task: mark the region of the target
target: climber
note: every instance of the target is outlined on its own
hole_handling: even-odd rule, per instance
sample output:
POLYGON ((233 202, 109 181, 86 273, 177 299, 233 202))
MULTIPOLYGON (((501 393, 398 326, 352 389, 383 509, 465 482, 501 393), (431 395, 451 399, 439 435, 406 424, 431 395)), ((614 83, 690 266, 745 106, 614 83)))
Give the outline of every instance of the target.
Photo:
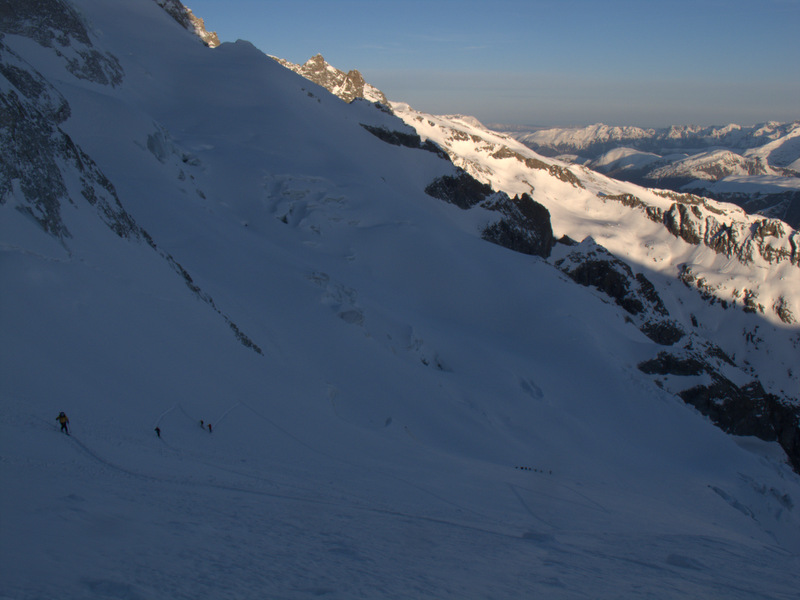
POLYGON ((68 429, 69 419, 63 411, 55 418, 61 425, 61 431, 64 431, 69 436, 69 427, 68 429))

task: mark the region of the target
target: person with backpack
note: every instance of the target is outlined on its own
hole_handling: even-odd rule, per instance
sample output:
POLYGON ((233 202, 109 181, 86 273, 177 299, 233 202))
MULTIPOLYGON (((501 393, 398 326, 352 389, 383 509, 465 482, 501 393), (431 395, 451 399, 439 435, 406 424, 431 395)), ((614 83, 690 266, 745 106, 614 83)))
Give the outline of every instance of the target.
POLYGON ((61 431, 64 431, 69 436, 69 428, 68 430, 69 419, 63 411, 55 418, 61 425, 61 431))

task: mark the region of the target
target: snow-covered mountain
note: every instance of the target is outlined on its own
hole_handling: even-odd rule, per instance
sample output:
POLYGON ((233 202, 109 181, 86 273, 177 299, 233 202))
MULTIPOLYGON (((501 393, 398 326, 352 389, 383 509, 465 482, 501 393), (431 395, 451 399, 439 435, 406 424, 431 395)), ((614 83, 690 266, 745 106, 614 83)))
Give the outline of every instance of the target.
MULTIPOLYGON (((515 138, 531 146, 536 146, 544 152, 557 152, 561 154, 577 151, 590 155, 597 155, 618 146, 634 146, 664 154, 687 149, 726 147, 742 151, 757 150, 770 144, 783 146, 796 137, 800 121, 789 123, 770 122, 750 127, 733 124, 722 127, 676 126, 659 129, 647 129, 630 126, 609 126, 601 123, 581 128, 537 128, 529 131, 524 127, 509 129, 515 138)), ((795 152, 790 150, 788 156, 776 157, 773 163, 777 166, 789 167, 798 157, 790 158, 795 152)))
POLYGON ((0 596, 10 598, 441 598, 793 597, 798 585, 800 479, 791 469, 798 343, 794 231, 700 197, 671 197, 538 156, 467 117, 434 117, 394 103, 394 112, 366 101, 345 102, 243 42, 208 48, 195 29, 152 0, 45 0, 7 4, 0 41, 0 278, 0 407, 0 596), (737 433, 758 434, 774 442, 723 433, 686 400, 737 433), (55 417, 63 409, 71 419, 72 437, 59 433, 55 417), (747 286, 733 304, 728 278, 747 286), (676 264, 691 266, 675 279, 676 264))
POLYGON ((796 228, 800 225, 800 120, 789 123, 770 122, 750 127, 744 127, 733 124, 721 127, 676 126, 660 129, 644 129, 636 127, 615 127, 599 124, 581 128, 527 129, 523 127, 498 128, 537 152, 587 166, 616 178, 650 187, 657 187, 702 195, 738 204, 749 212, 783 220, 796 228))
POLYGON ((640 368, 658 375, 655 382, 683 397, 728 430, 741 432, 745 421, 755 428, 746 430, 761 436, 758 413, 772 423, 781 422, 790 455, 799 447, 796 410, 799 384, 796 366, 800 344, 797 327, 800 275, 800 235, 783 222, 746 215, 740 208, 695 196, 642 188, 608 179, 581 167, 573 167, 541 157, 501 134, 495 134, 470 117, 424 115, 399 102, 392 108, 426 140, 446 150, 454 163, 472 176, 498 190, 529 198, 548 209, 555 238, 563 240, 549 257, 552 263, 578 282, 595 288, 626 311, 626 318, 665 349, 658 355, 662 364, 640 363, 640 368), (691 378, 660 379, 683 371, 688 361, 696 366, 689 370, 708 379, 701 383, 691 378), (770 325, 747 326, 747 313, 762 314, 770 325), (733 365, 742 370, 736 377, 726 371, 733 365), (768 342, 754 331, 763 332, 770 329, 768 342), (745 404, 751 407, 747 417, 740 420, 745 404))
MULTIPOLYGON (((800 340, 796 329, 800 283, 800 235, 781 221, 749 216, 738 207, 687 194, 641 188, 602 177, 586 169, 541 157, 506 135, 493 132, 472 117, 423 115, 402 103, 392 103, 392 110, 420 135, 401 142, 413 147, 427 144, 444 151, 463 172, 483 184, 514 196, 518 212, 513 233, 496 226, 483 230, 483 237, 519 251, 543 256, 580 283, 594 287, 628 312, 627 317, 652 339, 665 346, 658 375, 671 375, 667 360, 680 372, 687 361, 694 364, 693 370, 709 378, 705 383, 679 378, 668 387, 728 430, 763 435, 762 422, 779 423, 790 456, 800 448, 795 409, 785 408, 798 405, 797 357, 800 340), (772 323, 769 343, 753 343, 753 333, 744 322, 733 327, 735 336, 729 330, 743 313, 762 313, 772 323), (522 214, 535 214, 534 206, 544 206, 553 231, 545 235, 538 226, 527 227, 522 214), (540 239, 560 239, 564 242, 551 252, 552 242, 542 252, 540 239), (732 377, 725 373, 732 364, 748 375, 732 377), (536 245, 526 248, 525 229, 532 232, 536 245), (726 324, 725 331, 704 325, 709 320, 726 324), (751 408, 743 419, 743 405, 751 408), (726 314, 731 306, 735 315, 726 314)), ((639 365, 645 372, 655 368, 651 362, 639 365)), ((493 208, 492 202, 482 202, 483 208, 493 208)))

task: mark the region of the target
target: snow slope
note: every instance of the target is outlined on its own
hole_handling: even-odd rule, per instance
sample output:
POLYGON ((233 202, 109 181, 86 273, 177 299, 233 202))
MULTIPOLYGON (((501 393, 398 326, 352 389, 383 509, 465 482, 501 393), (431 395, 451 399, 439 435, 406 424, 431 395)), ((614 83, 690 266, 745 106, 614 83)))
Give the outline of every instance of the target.
POLYGON ((660 161, 661 157, 653 153, 646 152, 642 152, 632 148, 621 147, 605 153, 591 164, 592 168, 601 172, 606 173, 612 171, 630 169, 641 169, 660 161))
MULTIPOLYGON (((741 315, 726 313, 713 318, 695 293, 684 295, 684 290, 657 283, 677 279, 682 268, 694 270, 716 297, 737 304, 744 289, 753 289, 764 306, 774 306, 781 297, 800 308, 800 270, 795 262, 770 258, 769 253, 736 252, 732 254, 713 248, 711 225, 716 222, 741 232, 742 249, 750 243, 745 241, 756 228, 760 218, 749 215, 736 206, 695 197, 681 197, 664 191, 613 180, 576 165, 570 165, 540 156, 506 135, 488 130, 476 121, 459 116, 436 116, 420 113, 404 103, 393 103, 394 112, 421 135, 445 148, 456 164, 478 179, 512 195, 526 193, 549 210, 556 237, 567 236, 578 241, 590 237, 639 271, 651 275, 661 294, 674 297, 669 311, 691 328, 689 313, 706 313, 708 318, 736 322, 741 315), (683 202, 695 206, 689 211, 696 215, 697 241, 689 242, 652 218, 654 213, 664 215, 683 202)), ((764 248, 772 244, 791 253, 797 245, 798 233, 776 220, 785 233, 780 239, 771 237, 755 245, 764 248)), ((794 339, 797 329, 783 327, 776 312, 766 309, 763 315, 778 325, 775 336, 794 339)), ((797 361, 796 342, 790 342, 779 355, 783 371, 797 361)), ((732 355, 748 351, 738 342, 726 349, 732 355)), ((791 380, 780 384, 784 390, 797 390, 797 381, 791 380)), ((743 321, 742 329, 750 329, 743 321)))
POLYGON ((364 103, 346 104, 242 42, 208 49, 150 0, 72 0, 96 51, 117 58, 123 75, 117 86, 81 78, 66 70, 64 57, 80 57, 78 41, 58 50, 8 32, 1 41, 49 84, 22 90, 4 76, 1 88, 7 116, 12 96, 25 101, 24 123, 40 118, 43 94, 68 101, 70 117, 51 125, 53 180, 65 183, 58 201, 61 236, 37 222, 24 171, 39 159, 16 149, 7 159, 22 165, 0 203, 0 350, 0 516, 0 598, 446 598, 793 597, 800 582, 800 482, 772 445, 726 435, 666 390, 657 389, 635 366, 661 349, 625 320, 625 314, 541 260, 486 243, 477 232, 493 216, 481 208, 465 211, 424 194, 431 180, 456 170, 432 152, 386 144, 360 125, 399 127, 398 120, 364 103), (63 409, 71 417, 72 437, 58 433, 55 417, 63 409))

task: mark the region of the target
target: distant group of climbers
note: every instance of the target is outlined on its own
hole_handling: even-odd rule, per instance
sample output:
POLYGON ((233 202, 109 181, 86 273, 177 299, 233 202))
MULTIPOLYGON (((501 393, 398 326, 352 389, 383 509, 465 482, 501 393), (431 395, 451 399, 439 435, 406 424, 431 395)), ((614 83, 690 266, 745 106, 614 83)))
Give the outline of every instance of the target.
MULTIPOLYGON (((61 411, 55 419, 60 423, 62 431, 69 435, 69 420, 65 412, 61 411)), ((209 433, 213 432, 211 423, 206 423, 201 418, 200 423, 201 428, 205 429, 207 427, 209 433)), ((156 426, 154 430, 158 438, 162 437, 161 436, 161 431, 160 427, 156 426)))
MULTIPOLYGON (((210 423, 206 424, 201 418, 200 423, 201 428, 205 429, 207 427, 209 433, 212 433, 212 426, 210 423)), ((156 425, 155 430, 157 437, 161 438, 161 432, 160 428, 156 425)))
MULTIPOLYGON (((200 427, 204 429, 207 427, 209 433, 212 433, 212 425, 209 423, 206 424, 201 418, 200 423, 200 427)), ((160 428, 156 425, 155 431, 158 437, 160 438, 161 436, 161 432, 160 428)))

